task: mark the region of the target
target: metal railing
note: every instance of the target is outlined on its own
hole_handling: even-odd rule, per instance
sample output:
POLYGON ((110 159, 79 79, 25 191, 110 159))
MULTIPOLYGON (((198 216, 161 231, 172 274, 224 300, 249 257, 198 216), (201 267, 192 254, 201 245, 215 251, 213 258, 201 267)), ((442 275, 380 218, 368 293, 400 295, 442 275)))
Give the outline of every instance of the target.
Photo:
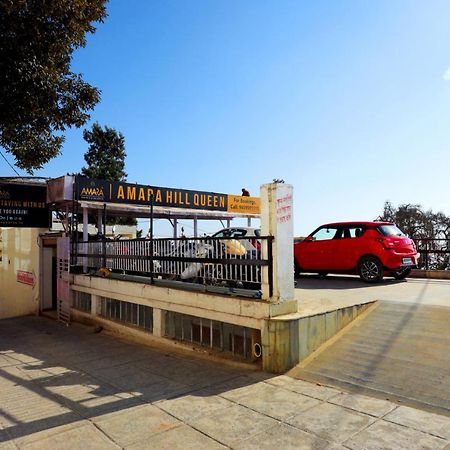
POLYGON ((450 239, 441 239, 424 238, 420 239, 414 239, 418 253, 420 253, 418 264, 418 269, 431 270, 450 270, 450 239))
POLYGON ((223 238, 204 237, 200 238, 178 238, 115 240, 79 242, 72 249, 72 268, 82 268, 86 271, 97 270, 104 267, 114 272, 137 275, 142 275, 152 278, 161 278, 206 284, 241 287, 254 289, 260 287, 262 280, 262 269, 267 266, 270 285, 272 266, 271 258, 272 244, 272 237, 244 238, 223 238))

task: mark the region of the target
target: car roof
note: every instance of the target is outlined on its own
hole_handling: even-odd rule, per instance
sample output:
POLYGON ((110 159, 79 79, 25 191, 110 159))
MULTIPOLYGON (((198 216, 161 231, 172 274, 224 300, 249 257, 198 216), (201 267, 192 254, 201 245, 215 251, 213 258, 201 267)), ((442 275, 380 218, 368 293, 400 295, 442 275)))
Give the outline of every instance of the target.
POLYGON ((257 230, 261 228, 253 227, 247 227, 235 226, 231 226, 218 230, 219 231, 235 229, 250 230, 257 230))
POLYGON ((321 227, 332 226, 353 226, 362 225, 368 226, 389 225, 395 225, 391 222, 385 221, 349 221, 347 222, 340 222, 328 223, 321 226, 321 227))

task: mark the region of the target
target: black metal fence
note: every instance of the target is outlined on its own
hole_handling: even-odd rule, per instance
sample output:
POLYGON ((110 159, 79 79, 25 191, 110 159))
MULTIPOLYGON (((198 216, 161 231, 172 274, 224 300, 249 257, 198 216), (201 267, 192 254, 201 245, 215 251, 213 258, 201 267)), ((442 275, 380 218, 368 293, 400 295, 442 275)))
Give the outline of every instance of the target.
POLYGON ((229 286, 241 288, 260 289, 262 281, 262 271, 267 268, 269 285, 271 285, 272 263, 272 237, 244 238, 223 238, 204 237, 200 238, 176 238, 117 240, 110 240, 79 242, 72 247, 72 270, 89 271, 105 268, 118 273, 147 276, 152 279, 158 278, 221 286, 229 286))
POLYGON ((420 255, 417 268, 427 270, 450 270, 450 239, 438 239, 425 238, 421 239, 415 239, 417 250, 420 255))

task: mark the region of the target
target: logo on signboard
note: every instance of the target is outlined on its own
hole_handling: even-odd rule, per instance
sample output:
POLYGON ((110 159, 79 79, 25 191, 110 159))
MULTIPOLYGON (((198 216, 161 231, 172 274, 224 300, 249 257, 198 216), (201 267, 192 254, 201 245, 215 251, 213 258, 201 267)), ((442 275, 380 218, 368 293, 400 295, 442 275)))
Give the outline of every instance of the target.
POLYGON ((0 199, 6 199, 6 200, 10 199, 10 195, 9 191, 2 189, 0 189, 0 199))
POLYGON ((88 186, 83 187, 81 190, 80 195, 83 199, 88 200, 100 201, 104 200, 105 196, 103 187, 99 186, 96 186, 95 181, 91 181, 88 186))

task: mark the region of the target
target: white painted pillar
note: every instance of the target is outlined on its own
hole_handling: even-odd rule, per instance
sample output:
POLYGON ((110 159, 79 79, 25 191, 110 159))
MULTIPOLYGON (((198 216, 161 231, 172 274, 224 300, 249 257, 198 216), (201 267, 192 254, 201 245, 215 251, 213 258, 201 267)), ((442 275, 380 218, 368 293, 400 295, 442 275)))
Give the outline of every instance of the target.
POLYGON ((196 217, 194 217, 194 237, 198 237, 198 218, 196 217))
MULTIPOLYGON (((269 272, 266 267, 263 271, 263 278, 262 282, 263 298, 275 303, 279 303, 294 300, 295 296, 293 267, 294 263, 293 256, 293 189, 292 185, 281 183, 269 183, 261 186, 260 192, 261 202, 261 236, 273 236, 272 250, 273 282, 273 289, 272 296, 269 295, 269 272)), ((263 256, 267 257, 267 248, 263 248, 263 256)))
POLYGON ((250 227, 251 227, 251 219, 252 221, 251 217, 248 217, 247 220, 247 226, 250 227))

